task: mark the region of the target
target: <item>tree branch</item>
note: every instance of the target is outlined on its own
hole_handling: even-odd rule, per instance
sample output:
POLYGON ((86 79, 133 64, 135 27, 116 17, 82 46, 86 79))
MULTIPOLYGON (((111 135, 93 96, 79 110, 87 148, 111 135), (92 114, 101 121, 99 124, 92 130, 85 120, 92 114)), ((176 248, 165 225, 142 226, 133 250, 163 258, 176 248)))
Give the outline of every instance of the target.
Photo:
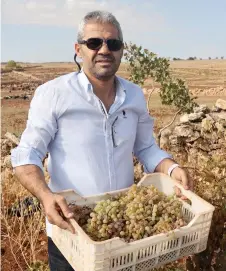
POLYGON ((182 110, 183 109, 179 109, 175 114, 171 122, 162 128, 160 130, 157 137, 157 142, 160 147, 160 140, 162 132, 167 128, 173 124, 177 116, 182 110))
POLYGON ((147 109, 150 115, 150 99, 152 94, 155 90, 155 89, 154 87, 148 95, 147 105, 147 109))

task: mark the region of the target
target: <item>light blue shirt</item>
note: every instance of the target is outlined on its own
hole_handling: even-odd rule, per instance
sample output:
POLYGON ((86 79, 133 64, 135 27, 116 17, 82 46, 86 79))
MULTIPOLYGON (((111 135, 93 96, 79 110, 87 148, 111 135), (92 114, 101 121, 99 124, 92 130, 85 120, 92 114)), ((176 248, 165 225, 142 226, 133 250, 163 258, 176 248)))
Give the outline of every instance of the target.
POLYGON ((67 189, 73 189, 83 196, 97 194, 128 187, 132 185, 134 180, 133 153, 144 166, 146 172, 153 172, 158 164, 165 158, 172 158, 169 154, 159 148, 153 137, 153 120, 147 112, 145 98, 140 87, 126 80, 116 76, 116 82, 117 88, 115 100, 108 113, 104 105, 93 92, 91 84, 83 71, 61 76, 38 87, 31 102, 26 129, 23 133, 18 147, 12 150, 11 158, 13 167, 29 164, 34 164, 43 169, 42 161, 49 151, 48 170, 50 177, 49 187, 54 192, 67 189))

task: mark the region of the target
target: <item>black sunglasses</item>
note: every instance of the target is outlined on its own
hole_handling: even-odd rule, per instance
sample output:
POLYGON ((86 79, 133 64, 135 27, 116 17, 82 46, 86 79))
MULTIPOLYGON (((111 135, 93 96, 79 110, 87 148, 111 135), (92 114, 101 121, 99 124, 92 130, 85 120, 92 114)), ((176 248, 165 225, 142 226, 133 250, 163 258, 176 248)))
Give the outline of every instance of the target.
POLYGON ((110 51, 118 51, 122 48, 123 44, 123 42, 117 39, 108 39, 94 38, 90 38, 87 40, 83 40, 78 43, 81 44, 86 44, 87 47, 92 50, 98 50, 102 47, 103 43, 106 43, 110 51))

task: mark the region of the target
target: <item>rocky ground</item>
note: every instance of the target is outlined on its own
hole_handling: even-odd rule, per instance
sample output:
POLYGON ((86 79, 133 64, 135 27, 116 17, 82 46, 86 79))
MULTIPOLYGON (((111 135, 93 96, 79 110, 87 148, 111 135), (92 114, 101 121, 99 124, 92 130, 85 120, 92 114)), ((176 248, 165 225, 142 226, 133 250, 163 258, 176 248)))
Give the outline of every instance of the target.
MULTIPOLYGON (((197 169, 206 163, 205 170, 212 174, 210 177, 203 176, 197 172, 195 176, 201 180, 205 180, 204 186, 197 187, 197 193, 206 197, 206 200, 211 200, 219 197, 216 204, 223 204, 225 198, 222 199, 226 185, 224 185, 226 172, 225 168, 220 168, 212 164, 208 164, 209 158, 219 158, 219 162, 226 157, 226 103, 225 99, 226 95, 225 88, 226 62, 219 61, 217 62, 187 62, 173 63, 172 66, 175 74, 187 81, 192 93, 199 96, 200 101, 200 95, 210 97, 208 104, 204 105, 199 101, 200 106, 191 114, 178 117, 174 123, 162 132, 160 139, 160 146, 170 152, 178 162, 185 166, 195 167, 197 169), (205 190, 209 193, 201 194, 205 190), (211 189, 202 189, 206 186, 211 189), (220 99, 216 99, 218 95, 220 99), (211 104, 215 104, 214 108, 211 104)), ((57 65, 53 64, 44 65, 35 65, 27 67, 23 72, 2 73, 2 119, 1 170, 3 185, 3 195, 6 191, 10 195, 10 199, 6 204, 12 204, 17 197, 24 198, 29 196, 21 187, 16 180, 11 167, 10 156, 11 149, 17 145, 21 134, 25 127, 30 101, 37 86, 58 76, 75 70, 74 64, 61 64, 57 65)), ((170 122, 175 112, 175 109, 162 106, 160 102, 157 94, 154 94, 151 100, 151 114, 156 118, 155 127, 156 136, 160 129, 170 122)), ((15 258, 11 252, 9 244, 9 239, 5 234, 6 229, 2 227, 3 234, 2 235, 2 255, 3 269, 7 271, 18 270, 15 258)), ((215 218, 214 227, 220 227, 219 232, 213 231, 213 235, 218 241, 210 243, 210 247, 217 247, 214 251, 214 255, 219 255, 222 251, 222 245, 219 244, 219 240, 226 235, 222 235, 222 220, 215 218)), ((43 230, 38 238, 37 255, 37 259, 47 262, 46 238, 43 230)), ((134 157, 134 161, 135 183, 144 175, 142 166, 134 157)), ((152 87, 151 81, 147 80, 144 86, 144 92, 147 97, 152 87)), ((211 264, 220 257, 213 257, 208 254, 204 260, 208 263, 211 257, 211 264)), ((118 73, 125 78, 129 77, 124 66, 118 73)), ((21 254, 18 254, 18 259, 23 267, 27 266, 21 254)), ((45 166, 45 174, 47 181, 49 177, 45 166)), ((217 269, 210 269, 223 271, 219 264, 217 269)), ((25 248, 25 252, 28 258, 29 250, 25 248)), ((183 270, 191 270, 200 271, 200 269, 180 269, 183 270)), ((180 270, 173 266, 170 270, 180 270)), ((225 264, 225 260, 221 258, 220 262, 225 264)), ((153 86, 158 93, 158 86, 153 86)), ((17 246, 14 247, 18 251, 17 246)))

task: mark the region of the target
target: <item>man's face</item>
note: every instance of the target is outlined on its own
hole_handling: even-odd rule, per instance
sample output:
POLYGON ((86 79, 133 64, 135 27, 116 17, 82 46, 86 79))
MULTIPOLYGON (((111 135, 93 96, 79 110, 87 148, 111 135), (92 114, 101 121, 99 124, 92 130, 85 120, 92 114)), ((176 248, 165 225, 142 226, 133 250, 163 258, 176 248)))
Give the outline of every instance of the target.
MULTIPOLYGON (((110 51, 108 48, 106 43, 103 43, 102 47, 98 50, 92 50, 87 48, 86 44, 76 44, 75 47, 77 55, 82 58, 83 62, 83 67, 84 71, 91 75, 100 80, 109 80, 113 76, 114 76, 118 69, 120 64, 123 53, 123 47, 118 51, 110 51)), ((90 38, 117 39, 118 39, 118 31, 113 25, 109 24, 102 24, 93 22, 95 23, 89 23, 85 26, 84 31, 84 35, 83 40, 86 40, 90 38)))

